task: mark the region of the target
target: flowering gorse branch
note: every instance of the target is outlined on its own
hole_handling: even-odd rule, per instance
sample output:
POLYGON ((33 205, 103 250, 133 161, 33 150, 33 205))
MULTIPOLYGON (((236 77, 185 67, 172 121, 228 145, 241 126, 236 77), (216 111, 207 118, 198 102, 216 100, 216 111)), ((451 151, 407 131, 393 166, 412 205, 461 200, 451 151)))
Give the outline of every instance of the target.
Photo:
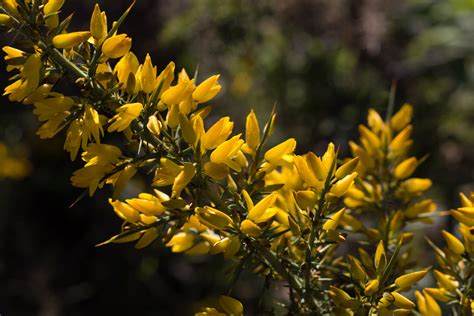
MULTIPOLYGON (((429 217, 436 207, 430 199, 418 199, 432 185, 429 179, 410 178, 422 159, 407 156, 410 140, 412 107, 407 105, 385 122, 372 109, 369 113, 369 127, 360 126, 361 146, 351 143, 353 158, 342 160, 332 142, 321 156, 311 153, 295 156, 296 140, 291 138, 269 149, 267 142, 273 131, 276 115, 273 111, 265 124, 261 124, 253 111, 247 116, 245 134, 233 132, 234 124, 229 117, 222 117, 210 126, 205 121, 212 108, 208 105, 220 93, 219 74, 201 81, 183 69, 176 73, 173 61, 159 71, 148 54, 142 64, 131 50, 133 40, 126 34, 118 32, 133 5, 109 28, 106 15, 97 4, 92 14, 88 31, 67 32, 71 17, 61 20, 58 15, 65 0, 34 1, 20 0, 1 0, 0 23, 15 35, 13 47, 4 47, 7 71, 13 72, 12 84, 4 89, 10 100, 33 105, 33 111, 42 124, 37 132, 40 138, 52 138, 62 130, 66 133, 64 148, 74 161, 79 154, 85 164, 71 177, 72 185, 86 190, 90 195, 107 184, 113 186, 113 195, 109 200, 114 211, 123 221, 121 232, 101 244, 133 242, 138 250, 158 240, 175 252, 189 255, 222 254, 225 259, 235 262, 234 280, 244 268, 262 276, 271 285, 283 284, 289 289, 285 307, 289 314, 386 315, 408 315, 416 305, 400 293, 407 291, 426 274, 427 270, 412 271, 405 250, 413 234, 404 231, 406 224, 415 221, 430 222, 429 217), (124 199, 123 192, 129 180, 141 172, 154 174, 149 191, 124 199), (336 251, 348 234, 360 237, 359 259, 352 255, 342 256, 336 251), (364 219, 371 213, 372 222, 364 219)), ((216 306, 204 308, 198 315, 243 315, 243 305, 231 296, 221 296, 216 306)), ((419 305, 421 314, 437 305, 427 297, 423 306, 419 305)), ((459 302, 463 306, 471 293, 467 284, 459 302)), ((261 306, 260 312, 271 311, 271 306, 261 306)))

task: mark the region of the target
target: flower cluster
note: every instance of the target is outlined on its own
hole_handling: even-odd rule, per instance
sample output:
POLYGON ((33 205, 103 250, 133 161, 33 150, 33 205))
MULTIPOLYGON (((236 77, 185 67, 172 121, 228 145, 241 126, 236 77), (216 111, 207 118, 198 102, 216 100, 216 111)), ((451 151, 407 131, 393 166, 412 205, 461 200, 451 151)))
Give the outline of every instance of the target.
MULTIPOLYGON (((12 83, 4 89, 10 100, 32 105, 33 112, 41 123, 37 133, 42 138, 50 138, 65 130, 64 148, 74 161, 79 155, 85 164, 71 176, 71 183, 92 195, 108 183, 114 188, 109 203, 123 223, 121 231, 101 244, 133 242, 138 250, 158 240, 176 253, 191 255, 220 255, 235 263, 235 278, 244 268, 275 284, 284 282, 288 289, 287 311, 294 314, 381 315, 409 315, 416 305, 401 293, 407 291, 426 275, 428 270, 413 270, 407 250, 413 234, 405 230, 407 223, 419 221, 429 223, 436 206, 433 201, 422 197, 431 185, 431 180, 411 177, 423 159, 409 157, 412 107, 406 104, 395 114, 384 121, 376 111, 370 109, 367 126, 360 125, 360 145, 350 142, 353 158, 341 159, 335 145, 330 143, 324 153, 295 154, 296 140, 291 138, 273 146, 268 146, 277 115, 272 112, 264 124, 251 112, 247 115, 244 133, 236 133, 230 117, 223 117, 209 124, 206 119, 212 110, 209 104, 220 93, 219 74, 199 81, 197 72, 191 77, 185 69, 177 71, 173 61, 159 71, 148 54, 142 64, 131 50, 132 38, 118 31, 132 7, 109 27, 106 13, 96 5, 91 17, 89 30, 67 32, 72 17, 61 20, 58 14, 65 0, 1 0, 0 24, 17 33, 21 39, 4 48, 7 71, 12 72, 12 83), (152 174, 149 190, 132 197, 122 194, 130 180, 141 174, 152 174), (359 239, 358 259, 355 253, 341 255, 337 250, 349 235, 359 239), (66 93, 62 80, 73 84, 75 93, 66 93)), ((462 223, 461 230, 467 240, 461 253, 460 242, 447 232, 448 250, 443 252, 443 278, 459 277, 462 269, 471 267, 472 235, 472 202, 465 197, 463 206, 452 214, 462 223)), ((436 302, 431 298, 457 297, 459 306, 465 306, 470 282, 465 283, 466 293, 453 291, 465 285, 448 288, 440 281, 440 289, 426 289, 423 294, 417 294, 420 313, 432 309, 436 302)), ((243 315, 243 305, 233 297, 222 296, 215 307, 205 308, 196 315, 243 315)))

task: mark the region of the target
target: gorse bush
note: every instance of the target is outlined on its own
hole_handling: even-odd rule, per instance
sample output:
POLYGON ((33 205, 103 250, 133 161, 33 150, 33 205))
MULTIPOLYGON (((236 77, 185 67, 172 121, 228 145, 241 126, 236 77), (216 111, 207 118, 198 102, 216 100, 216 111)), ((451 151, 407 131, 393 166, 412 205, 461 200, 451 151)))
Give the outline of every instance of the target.
MULTIPOLYGON (((360 139, 349 143, 353 157, 339 157, 337 148, 332 142, 321 156, 311 152, 303 155, 295 155, 296 140, 291 138, 271 148, 267 145, 275 123, 276 114, 271 112, 264 125, 252 111, 246 118, 245 133, 235 133, 230 117, 223 117, 209 127, 205 121, 212 108, 208 105, 220 92, 219 74, 200 81, 196 72, 192 77, 183 69, 176 74, 174 62, 159 72, 148 54, 142 64, 131 51, 132 39, 119 31, 131 7, 113 24, 108 23, 106 14, 96 5, 91 18, 89 31, 67 32, 72 16, 60 20, 59 13, 64 1, 2 0, 0 22, 6 31, 14 34, 13 44, 3 48, 12 83, 4 89, 10 100, 33 105, 33 112, 42 123, 37 132, 40 138, 51 138, 65 129, 64 148, 74 160, 80 155, 85 164, 71 176, 72 184, 92 196, 96 190, 110 184, 113 188, 110 205, 123 222, 120 232, 101 244, 133 242, 137 249, 144 248, 156 240, 170 248, 172 252, 190 255, 220 255, 236 264, 231 272, 235 281, 245 269, 265 279, 268 288, 285 288, 287 297, 279 308, 288 314, 343 315, 442 315, 442 306, 456 315, 471 315, 474 309, 474 196, 461 195, 461 207, 450 212, 459 223, 460 240, 454 233, 442 232, 447 244, 442 250, 429 241, 440 264, 432 271, 439 287, 422 289, 415 293, 417 305, 408 298, 411 290, 431 269, 418 266, 411 256, 413 233, 407 231, 407 224, 415 222, 431 224, 437 205, 423 195, 432 185, 430 179, 412 177, 424 158, 410 157, 412 106, 406 105, 384 119, 374 110, 369 111, 367 125, 359 125, 360 139), (124 200, 123 192, 129 180, 138 173, 152 175, 149 191, 124 200), (341 244, 358 244, 358 251, 349 251, 341 244), (66 82, 75 89, 65 91, 66 82)), ((221 296, 214 306, 202 308, 196 315, 244 315, 244 307, 235 297, 221 296)), ((258 314, 274 314, 276 306, 261 304, 258 314)))

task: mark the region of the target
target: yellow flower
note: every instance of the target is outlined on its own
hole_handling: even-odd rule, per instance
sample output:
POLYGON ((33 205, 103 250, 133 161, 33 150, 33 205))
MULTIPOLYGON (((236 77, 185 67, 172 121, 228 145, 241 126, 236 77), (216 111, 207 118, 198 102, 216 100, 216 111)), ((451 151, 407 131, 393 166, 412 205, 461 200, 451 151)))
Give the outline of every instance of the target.
MULTIPOLYGON (((261 200, 254 206, 250 209, 249 210, 247 218, 257 223, 261 222, 263 218, 265 222, 268 218, 269 217, 265 214, 275 202, 277 198, 277 194, 270 194, 261 200)), ((269 212, 273 212, 273 210, 269 212)))
POLYGON ((121 132, 128 128, 132 121, 136 119, 141 113, 143 106, 141 103, 133 103, 124 105, 117 109, 118 114, 117 114, 112 118, 108 121, 112 124, 107 128, 108 133, 116 131, 121 132))
POLYGON ((171 160, 166 158, 161 158, 160 161, 159 167, 156 172, 153 181, 153 186, 165 186, 173 184, 178 174, 182 171, 183 167, 178 165, 171 160))
POLYGON ((174 104, 178 104, 186 99, 191 95, 194 88, 194 83, 191 81, 185 81, 187 82, 182 82, 177 84, 177 85, 170 87, 165 91, 161 94, 161 99, 165 104, 169 106, 174 104))
POLYGON ((230 121, 229 117, 223 117, 205 132, 205 134, 201 136, 201 145, 204 149, 208 150, 213 149, 224 142, 228 138, 232 132, 233 127, 234 123, 230 121))
POLYGON ((116 59, 121 57, 128 53, 131 47, 132 43, 132 39, 125 34, 120 34, 111 37, 104 41, 102 47, 102 51, 104 55, 108 58, 116 59))
POLYGON ((117 215, 124 220, 129 222, 134 223, 138 222, 140 219, 139 212, 134 208, 128 204, 117 200, 115 201, 109 198, 109 202, 112 206, 117 215))
POLYGON ((343 208, 342 209, 333 214, 329 219, 327 219, 322 228, 327 231, 328 230, 335 230, 340 223, 344 214, 346 210, 347 209, 343 208))
POLYGON ((245 234, 252 237, 257 237, 259 236, 261 232, 261 228, 252 221, 248 219, 245 219, 245 220, 241 222, 240 230, 245 234))
POLYGON ((11 22, 12 20, 10 16, 6 14, 0 14, 0 25, 3 26, 8 26, 11 22))
POLYGON ((106 174, 112 171, 114 167, 110 165, 103 166, 101 165, 90 165, 92 166, 87 166, 78 170, 76 170, 71 178, 72 185, 76 187, 83 188, 89 188, 89 195, 92 196, 97 188, 102 188, 104 184, 104 178, 106 174))
POLYGON ((214 229, 221 230, 227 227, 231 222, 232 224, 232 219, 226 214, 214 208, 208 206, 203 208, 199 207, 196 208, 195 211, 196 214, 201 223, 209 227, 214 229))
POLYGON ((240 173, 241 167, 238 163, 232 160, 236 157, 244 142, 240 137, 240 134, 239 134, 224 142, 217 147, 211 154, 210 158, 211 162, 220 164, 224 164, 236 171, 240 173))
POLYGON ((176 177, 173 183, 172 190, 172 197, 178 197, 180 196, 181 192, 191 181, 195 174, 196 170, 194 165, 190 163, 183 163, 183 168, 176 177))
POLYGON ((50 98, 34 103, 35 108, 33 111, 34 114, 38 116, 38 121, 45 121, 50 119, 56 115, 68 111, 74 104, 73 98, 62 96, 50 98))
POLYGON ((380 283, 378 279, 374 279, 369 281, 368 281, 364 289, 364 293, 366 296, 370 296, 376 292, 378 291, 379 285, 380 283))
POLYGON ((339 167, 336 171, 335 175, 337 179, 341 179, 350 174, 355 170, 359 162, 359 157, 356 157, 348 161, 339 167))
POLYGON ((192 247, 193 247, 195 238, 193 234, 184 232, 180 232, 176 234, 171 238, 171 240, 165 245, 168 247, 172 247, 172 252, 177 253, 184 252, 188 250, 192 247))
POLYGON ((167 90, 170 86, 171 83, 174 79, 175 64, 171 61, 160 74, 157 78, 157 80, 156 78, 157 86, 161 86, 160 94, 161 96, 161 92, 167 90))
POLYGON ((92 143, 87 146, 82 154, 82 159, 86 162, 86 166, 97 165, 106 166, 115 163, 119 158, 122 154, 120 149, 116 146, 104 144, 96 144, 92 143))
POLYGON ((137 210, 141 213, 148 216, 157 216, 163 214, 166 210, 166 209, 158 198, 150 194, 146 193, 140 193, 138 198, 127 199, 126 202, 137 210))
POLYGON ((291 138, 275 146, 267 151, 264 156, 265 160, 269 162, 273 166, 277 166, 283 163, 288 162, 292 162, 293 158, 293 153, 296 147, 296 140, 293 138, 291 138))
POLYGON ((212 99, 218 94, 222 87, 217 82, 220 76, 221 75, 215 75, 207 79, 198 86, 197 86, 195 90, 192 94, 193 99, 199 103, 203 103, 208 101, 212 99))
POLYGON ((354 182, 354 180, 357 176, 358 174, 357 172, 353 172, 352 174, 346 176, 340 180, 335 183, 330 189, 330 193, 338 197, 344 195, 354 182))
POLYGON ((191 122, 186 115, 184 115, 181 113, 179 113, 179 124, 181 129, 181 133, 185 142, 192 146, 194 146, 196 141, 196 134, 194 130, 193 126, 191 122))
POLYGON ((64 126, 64 121, 69 114, 68 112, 63 112, 65 113, 59 113, 51 118, 39 128, 36 134, 42 139, 51 138, 55 136, 65 125, 64 126))
POLYGON ((118 80, 122 85, 122 89, 127 89, 129 84, 129 80, 133 80, 134 82, 133 84, 134 86, 132 90, 134 92, 136 83, 135 80, 135 74, 137 73, 139 66, 139 62, 136 56, 132 52, 128 52, 128 53, 124 55, 116 65, 114 69, 114 73, 116 73, 118 80), (130 79, 131 76, 134 79, 130 79))
POLYGON ((394 303, 397 307, 405 309, 411 309, 415 308, 416 305, 410 300, 397 292, 391 292, 391 294, 394 298, 394 303))
POLYGON ((442 230, 442 234, 447 244, 449 249, 454 253, 459 255, 464 253, 465 252, 465 248, 463 244, 460 240, 450 233, 445 230, 442 230))
POLYGON ((153 115, 149 117, 147 125, 147 128, 149 131, 157 136, 159 136, 161 131, 161 127, 162 125, 155 115, 153 115))
POLYGON ((441 287, 451 292, 456 290, 458 285, 456 281, 452 280, 452 278, 448 275, 441 272, 437 270, 433 270, 433 274, 439 285, 441 287))
POLYGON ((86 41, 90 38, 91 34, 89 31, 83 31, 79 32, 76 32, 68 33, 57 35, 53 38, 53 44, 56 48, 61 49, 71 48, 80 44, 86 41))

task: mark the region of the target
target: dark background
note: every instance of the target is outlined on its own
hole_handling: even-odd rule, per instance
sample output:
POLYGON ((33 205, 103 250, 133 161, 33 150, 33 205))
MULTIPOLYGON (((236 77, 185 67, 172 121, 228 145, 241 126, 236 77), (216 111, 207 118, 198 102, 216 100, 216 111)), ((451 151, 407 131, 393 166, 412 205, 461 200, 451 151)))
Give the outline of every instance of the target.
MULTIPOLYGON (((426 0, 389 1, 307 0, 280 1, 220 0, 181 1, 163 0, 139 0, 121 31, 134 38, 133 49, 141 61, 149 51, 155 64, 162 68, 173 59, 179 71, 184 66, 191 74, 199 66, 199 79, 219 72, 224 89, 214 102, 216 115, 230 115, 240 131, 246 114, 253 108, 262 122, 276 103, 278 117, 274 143, 290 136, 298 139, 298 153, 314 150, 319 154, 330 140, 339 145, 343 154, 347 154, 347 141, 358 137, 357 124, 365 122, 368 107, 372 107, 385 114, 391 84, 397 84, 396 107, 410 101, 415 107, 415 145, 412 152, 419 156, 429 153, 429 160, 416 172, 419 177, 431 177, 435 184, 430 193, 443 210, 457 206, 457 192, 467 192, 473 183, 474 137, 472 123, 474 116, 474 2, 469 0, 430 1, 426 0)), ((41 140, 34 134, 38 125, 28 105, 10 104, 4 96, 0 110, 0 140, 11 148, 13 154, 29 160, 31 169, 25 179, 0 179, 0 314, 5 315, 187 315, 206 299, 226 292, 229 281, 225 274, 226 263, 219 257, 187 257, 172 254, 158 243, 139 251, 128 244, 94 248, 96 244, 118 232, 121 224, 106 201, 110 192, 105 189, 69 208, 81 192, 70 185, 69 176, 82 165, 80 161, 70 162, 63 149, 64 134, 50 140, 41 140)), ((63 17, 74 10, 75 16, 71 30, 86 30, 94 2, 68 0, 63 10, 63 17)), ((245 275, 244 280, 236 285, 236 296, 244 300, 251 311, 262 282, 245 275)), ((98 1, 108 14, 109 23, 119 17, 129 1, 98 1)), ((436 240, 440 227, 446 219, 425 231, 436 240)), ((3 70, 0 79, 2 86, 7 85, 7 74, 3 70)), ((135 179, 135 186, 143 188, 143 183, 135 179)), ((420 247, 419 258, 424 250, 420 247)))

